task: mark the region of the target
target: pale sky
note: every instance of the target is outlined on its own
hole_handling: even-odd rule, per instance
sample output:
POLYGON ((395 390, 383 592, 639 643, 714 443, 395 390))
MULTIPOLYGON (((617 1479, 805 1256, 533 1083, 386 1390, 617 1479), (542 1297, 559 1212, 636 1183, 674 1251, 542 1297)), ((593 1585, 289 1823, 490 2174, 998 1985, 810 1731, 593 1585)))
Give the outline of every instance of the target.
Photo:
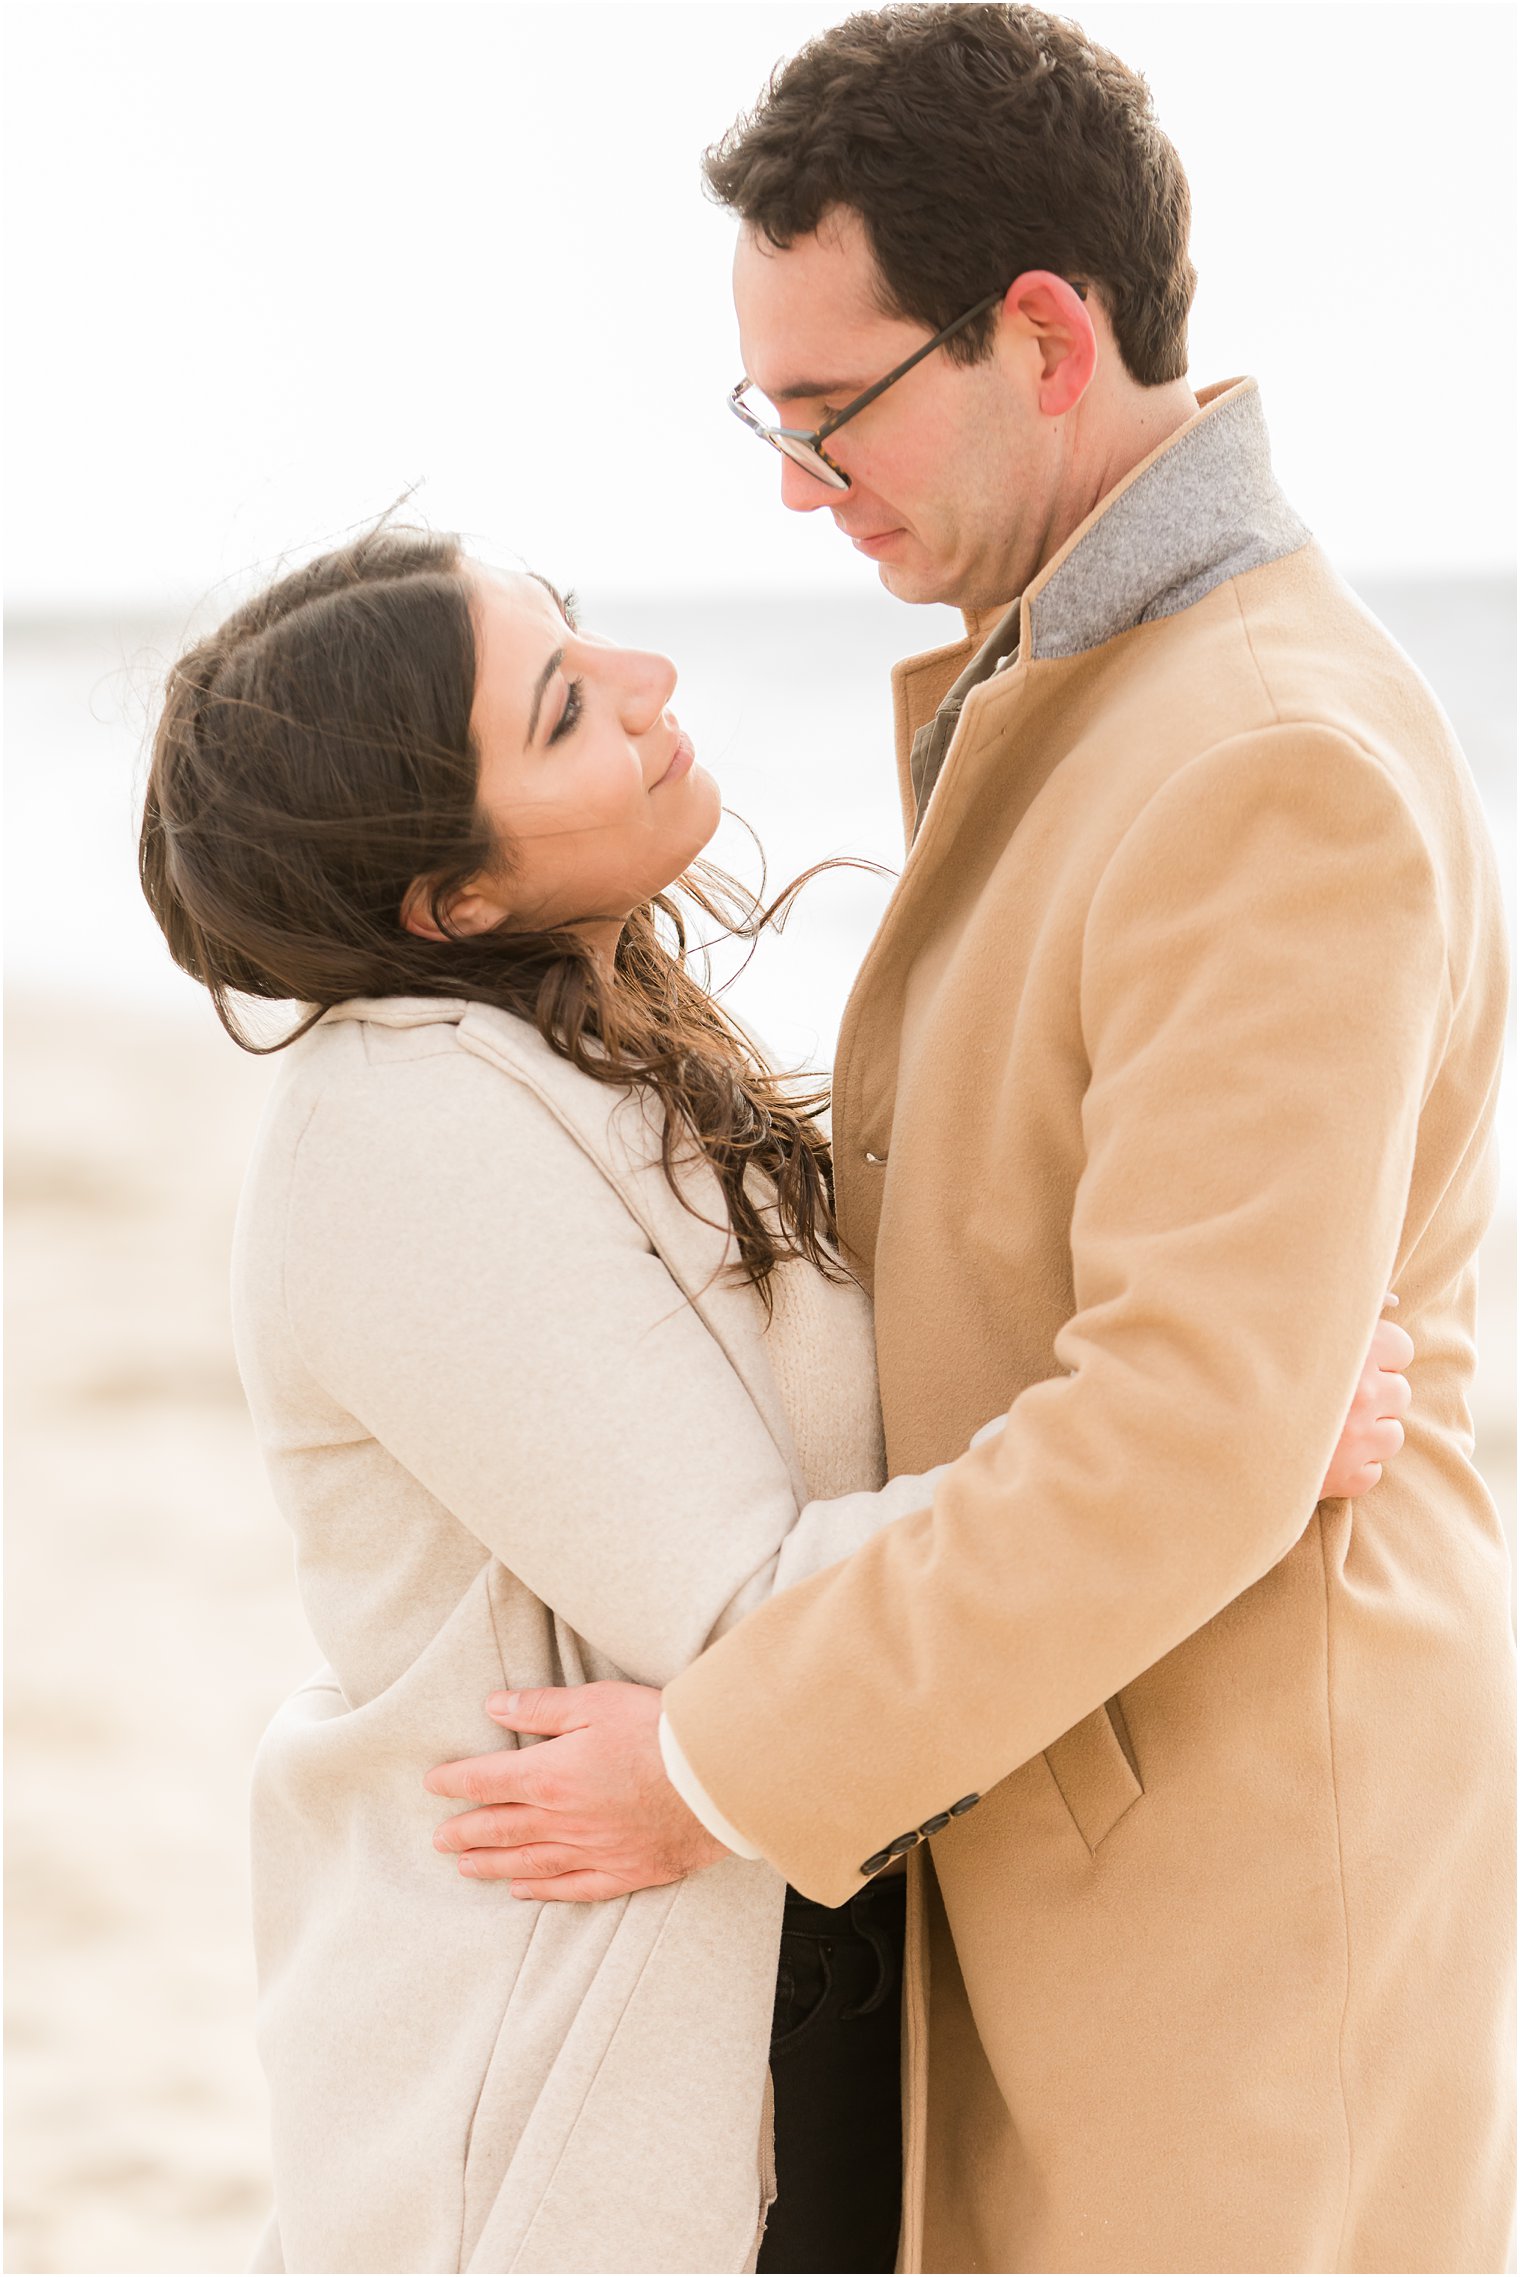
MULTIPOLYGON (((112 0, 110 5, 11 4, 8 16, 9 340, 8 587, 16 607, 173 606, 366 519, 410 484, 425 518, 596 590, 855 589, 871 574, 822 517, 780 511, 774 459, 731 421, 722 399, 739 373, 727 279, 734 225, 702 197, 698 158, 783 55, 847 8, 708 0, 585 5, 579 0, 112 0)), ((1091 34, 1145 72, 1193 183, 1200 290, 1192 331, 1194 383, 1257 374, 1285 489, 1341 566, 1356 575, 1513 567, 1514 11, 1507 4, 1323 5, 1310 0, 1132 1, 1074 10, 1091 34)))

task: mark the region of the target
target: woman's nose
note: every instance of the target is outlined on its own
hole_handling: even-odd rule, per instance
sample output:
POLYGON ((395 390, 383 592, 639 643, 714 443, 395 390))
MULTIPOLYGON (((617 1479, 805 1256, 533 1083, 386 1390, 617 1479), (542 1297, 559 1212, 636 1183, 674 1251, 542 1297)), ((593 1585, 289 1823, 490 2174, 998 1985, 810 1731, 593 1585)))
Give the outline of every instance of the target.
POLYGON ((628 651, 623 654, 624 706, 626 724, 631 731, 641 733, 654 724, 669 703, 677 684, 677 670, 672 660, 658 652, 628 651))

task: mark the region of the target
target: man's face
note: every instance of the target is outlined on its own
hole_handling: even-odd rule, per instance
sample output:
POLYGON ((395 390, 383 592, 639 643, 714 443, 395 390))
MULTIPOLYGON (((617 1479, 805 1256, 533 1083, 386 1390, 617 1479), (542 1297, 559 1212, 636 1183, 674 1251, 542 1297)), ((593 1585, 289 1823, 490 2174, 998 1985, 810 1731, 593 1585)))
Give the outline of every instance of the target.
MULTIPOLYGON (((991 357, 973 366, 956 365, 941 348, 825 441, 826 453, 852 480, 848 493, 834 490, 778 455, 783 503, 796 512, 829 508, 840 531, 875 563, 886 589, 905 601, 983 607, 1013 599, 1028 568, 1031 536, 1043 527, 1058 468, 1032 393, 1033 368, 1000 331, 991 357)), ((882 313, 875 288, 877 272, 862 223, 849 209, 836 209, 815 233, 780 251, 744 230, 735 255, 734 290, 744 370, 782 425, 811 431, 924 343, 927 327, 882 313)))

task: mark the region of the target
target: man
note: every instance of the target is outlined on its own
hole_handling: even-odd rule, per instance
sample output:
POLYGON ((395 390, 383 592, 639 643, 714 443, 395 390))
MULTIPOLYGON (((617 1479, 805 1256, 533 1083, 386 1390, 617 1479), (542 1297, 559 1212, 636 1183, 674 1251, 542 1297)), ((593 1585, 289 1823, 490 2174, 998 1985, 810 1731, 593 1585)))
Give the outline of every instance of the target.
POLYGON ((840 1033, 834 1124, 841 1234, 873 1289, 889 1464, 899 1474, 953 1459, 989 1412, 1007 1426, 955 1462, 933 1504, 740 1624, 659 1697, 620 1685, 495 1702, 499 1722, 549 1742, 434 1775, 436 1789, 488 1806, 451 1823, 474 1868, 543 1898, 608 1896, 748 1849, 830 1907, 911 1852, 904 2267, 949 2270, 1485 2269, 1503 2266, 1511 2200, 1508 2028, 1513 1793, 1506 1551, 1472 1458, 1474 1256, 1494 1192, 1490 1140, 1506 989, 1500 898, 1472 783, 1428 690, 1332 571, 1275 486, 1255 386, 1189 387, 1188 187, 1137 78, 1066 25, 1024 7, 931 5, 851 18, 805 48, 708 160, 711 183, 742 224, 734 276, 749 418, 773 426, 788 506, 827 510, 900 598, 960 604, 968 638, 900 667, 894 682, 908 861, 840 1033), (1405 1452, 1365 1502, 1311 1505, 1386 1288, 1416 1346, 1405 1452))

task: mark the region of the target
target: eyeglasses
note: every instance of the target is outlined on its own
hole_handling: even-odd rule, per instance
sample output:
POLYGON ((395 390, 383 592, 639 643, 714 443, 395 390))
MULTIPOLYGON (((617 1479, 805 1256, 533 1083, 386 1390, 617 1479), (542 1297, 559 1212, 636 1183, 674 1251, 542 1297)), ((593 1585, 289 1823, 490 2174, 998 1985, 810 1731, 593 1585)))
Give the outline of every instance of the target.
MULTIPOLYGON (((731 391, 727 405, 746 427, 786 457, 833 490, 849 491, 852 479, 828 457, 821 447, 826 439, 876 400, 919 363, 1004 299, 1006 289, 985 297, 937 333, 883 377, 842 408, 829 414, 816 430, 806 431, 765 424, 742 401, 754 383, 745 378, 731 391)), ((1087 289, 1084 284, 1074 283, 1072 289, 1085 301, 1087 289)))

